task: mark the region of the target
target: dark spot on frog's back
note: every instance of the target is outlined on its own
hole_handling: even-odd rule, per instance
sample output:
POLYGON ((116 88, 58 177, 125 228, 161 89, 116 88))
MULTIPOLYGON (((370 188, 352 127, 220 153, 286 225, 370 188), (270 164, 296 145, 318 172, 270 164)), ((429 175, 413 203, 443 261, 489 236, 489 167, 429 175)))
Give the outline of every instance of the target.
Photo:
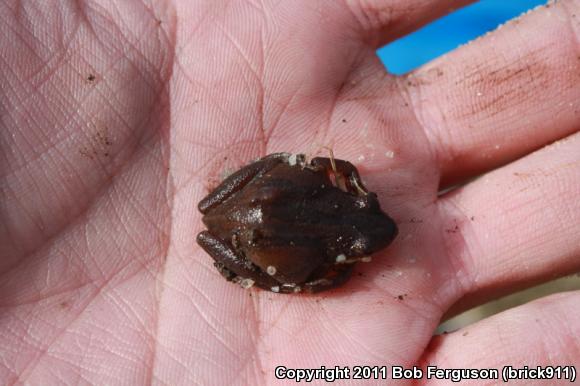
POLYGON ((317 292, 333 288, 347 281, 357 261, 370 261, 370 255, 386 247, 397 236, 397 227, 393 220, 382 211, 376 195, 366 190, 355 167, 347 161, 316 158, 307 163, 303 155, 276 153, 249 164, 228 177, 198 205, 207 229, 198 235, 198 243, 215 260, 214 264, 223 277, 246 288, 256 285, 261 288, 280 293, 317 292), (334 176, 340 183, 333 184, 330 175, 334 176))

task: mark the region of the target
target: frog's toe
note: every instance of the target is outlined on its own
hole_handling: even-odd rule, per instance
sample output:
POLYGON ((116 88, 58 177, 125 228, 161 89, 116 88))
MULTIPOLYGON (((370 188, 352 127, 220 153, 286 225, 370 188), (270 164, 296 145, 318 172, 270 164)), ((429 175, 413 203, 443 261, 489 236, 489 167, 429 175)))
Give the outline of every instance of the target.
POLYGON ((214 262, 214 266, 223 277, 228 281, 234 281, 234 280, 237 276, 236 274, 227 268, 226 268, 224 264, 220 262, 214 262))

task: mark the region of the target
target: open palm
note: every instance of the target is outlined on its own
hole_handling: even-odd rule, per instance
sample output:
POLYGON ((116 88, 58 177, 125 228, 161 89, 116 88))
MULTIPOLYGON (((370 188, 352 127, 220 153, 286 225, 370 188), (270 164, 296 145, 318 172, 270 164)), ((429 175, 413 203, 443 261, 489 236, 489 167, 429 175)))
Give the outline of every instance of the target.
POLYGON ((533 303, 432 341, 430 336, 443 316, 511 290, 580 270, 580 200, 580 104, 580 2, 569 0, 539 10, 403 78, 386 74, 373 49, 448 11, 454 0, 299 1, 127 1, 25 2, 2 0, 1 7, 0 119, 2 156, 0 190, 0 383, 60 383, 273 384, 275 367, 308 368, 327 366, 436 364, 442 367, 495 367, 504 364, 580 364, 578 349, 562 342, 580 339, 579 293, 569 293, 533 303), (260 156, 277 151, 316 153, 322 145, 332 147, 336 156, 356 163, 368 188, 378 193, 383 209, 398 222, 400 232, 396 241, 369 264, 359 264, 352 279, 340 289, 315 295, 281 295, 255 289, 246 291, 223 280, 194 240, 202 226, 196 204, 228 172, 260 156), (496 169, 449 194, 439 195, 440 189, 496 169), (558 143, 528 154, 557 139, 558 143))

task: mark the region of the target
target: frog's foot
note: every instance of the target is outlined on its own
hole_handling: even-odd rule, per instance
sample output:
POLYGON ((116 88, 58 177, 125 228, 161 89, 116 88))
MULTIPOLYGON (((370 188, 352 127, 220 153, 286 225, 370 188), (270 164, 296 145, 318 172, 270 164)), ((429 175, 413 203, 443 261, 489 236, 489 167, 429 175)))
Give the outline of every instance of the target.
POLYGON ((226 268, 224 264, 220 262, 214 262, 214 266, 223 277, 228 281, 233 281, 238 277, 235 273, 230 270, 226 268))
POLYGON ((255 282, 253 279, 248 278, 244 278, 235 274, 235 273, 226 268, 223 263, 213 262, 215 267, 226 280, 240 285, 243 289, 248 289, 254 286, 255 282))
POLYGON ((197 239, 198 244, 214 259, 214 265, 222 275, 229 281, 240 284, 244 288, 250 288, 255 284, 262 288, 269 289, 278 284, 271 276, 259 270, 255 267, 247 264, 247 260, 238 255, 229 245, 214 235, 207 231, 203 231, 198 234, 197 239))

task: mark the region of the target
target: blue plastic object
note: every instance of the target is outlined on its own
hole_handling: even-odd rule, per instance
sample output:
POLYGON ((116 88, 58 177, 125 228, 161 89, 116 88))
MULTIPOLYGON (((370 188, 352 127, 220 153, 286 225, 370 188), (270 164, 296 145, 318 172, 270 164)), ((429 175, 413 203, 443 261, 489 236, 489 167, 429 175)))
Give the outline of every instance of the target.
POLYGON ((395 41, 379 49, 377 53, 383 63, 392 74, 404 74, 437 57, 494 29, 498 26, 528 10, 543 4, 547 4, 547 0, 482 0, 433 22, 413 33, 395 41))

